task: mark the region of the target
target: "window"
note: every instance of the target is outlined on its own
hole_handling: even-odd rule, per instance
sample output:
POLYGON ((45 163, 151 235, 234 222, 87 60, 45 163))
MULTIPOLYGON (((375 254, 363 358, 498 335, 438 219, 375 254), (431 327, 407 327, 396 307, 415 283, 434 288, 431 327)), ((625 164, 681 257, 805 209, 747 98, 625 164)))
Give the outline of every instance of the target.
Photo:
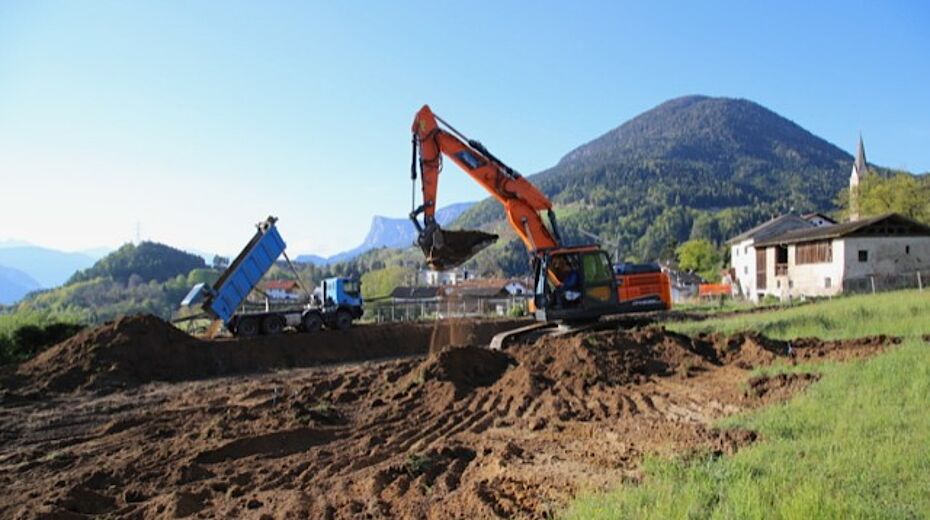
POLYGON ((821 241, 795 245, 795 264, 799 265, 803 264, 826 263, 832 262, 832 242, 828 241, 821 241))
POLYGON ((793 280, 789 280, 788 283, 789 290, 791 288, 793 288, 793 280))
POLYGON ((583 255, 583 271, 586 285, 608 283, 613 275, 610 263, 605 254, 599 253, 588 253, 583 255))
POLYGON ((744 266, 744 274, 748 274, 748 266, 744 266))
POLYGON ((908 245, 907 244, 905 248, 905 252, 908 256, 910 253, 910 246, 908 245))
POLYGON ((360 291, 360 283, 356 281, 345 281, 343 287, 344 292, 348 295, 355 297, 359 295, 360 291))
POLYGON ((824 287, 827 288, 831 288, 832 286, 832 279, 829 277, 825 277, 824 282, 824 287))
POLYGON ((866 250, 859 250, 858 253, 858 260, 861 264, 862 263, 868 262, 868 251, 866 250))
POLYGON ((776 254, 775 265, 775 276, 782 276, 787 275, 788 265, 788 246, 776 246, 775 250, 776 254))

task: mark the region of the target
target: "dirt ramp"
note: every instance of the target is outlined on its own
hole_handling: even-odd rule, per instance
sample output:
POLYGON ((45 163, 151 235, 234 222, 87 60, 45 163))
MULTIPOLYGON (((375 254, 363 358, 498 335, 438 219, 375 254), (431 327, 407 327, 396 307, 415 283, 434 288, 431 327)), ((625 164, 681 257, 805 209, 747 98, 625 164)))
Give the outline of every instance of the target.
POLYGON ((431 348, 442 348, 458 338, 467 338, 479 344, 489 342, 493 334, 523 324, 516 320, 478 320, 454 324, 455 334, 436 333, 451 327, 442 323, 413 323, 358 326, 346 331, 324 331, 314 334, 293 334, 245 339, 205 341, 189 336, 163 320, 150 315, 123 318, 92 329, 88 329, 44 352, 39 356, 21 365, 17 371, 18 385, 27 391, 54 392, 69 392, 79 389, 112 390, 131 387, 153 381, 181 381, 286 368, 303 367, 424 354, 431 348))

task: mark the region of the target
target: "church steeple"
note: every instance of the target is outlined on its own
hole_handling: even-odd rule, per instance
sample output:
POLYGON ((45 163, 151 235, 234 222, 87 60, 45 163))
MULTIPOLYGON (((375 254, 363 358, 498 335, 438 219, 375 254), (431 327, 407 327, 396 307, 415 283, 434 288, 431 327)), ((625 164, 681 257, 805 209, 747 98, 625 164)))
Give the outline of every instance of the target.
POLYGON ((850 213, 849 217, 850 221, 859 220, 858 190, 860 181, 868 172, 868 167, 865 155, 863 139, 860 131, 857 153, 853 166, 849 181, 850 213))
POLYGON ((862 132, 859 132, 859 148, 856 152, 856 161, 853 165, 853 174, 861 179, 868 170, 869 166, 865 161, 865 146, 862 142, 862 132))

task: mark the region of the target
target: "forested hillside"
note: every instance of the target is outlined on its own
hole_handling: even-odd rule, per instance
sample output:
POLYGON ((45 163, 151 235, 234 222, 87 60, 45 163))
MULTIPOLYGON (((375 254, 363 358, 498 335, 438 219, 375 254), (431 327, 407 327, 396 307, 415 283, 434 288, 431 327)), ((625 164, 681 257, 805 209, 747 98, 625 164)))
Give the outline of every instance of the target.
POLYGON ((92 267, 76 273, 69 279, 68 284, 100 278, 110 278, 123 283, 128 282, 130 277, 135 275, 144 281, 153 281, 163 282, 179 275, 185 275, 194 269, 206 267, 205 261, 200 257, 159 243, 144 241, 137 245, 128 243, 96 262, 92 267))
POLYGON ((138 245, 127 244, 96 262, 92 267, 75 273, 67 283, 58 288, 35 292, 8 310, 43 318, 39 320, 91 323, 99 323, 123 314, 150 313, 167 318, 176 310, 181 299, 191 286, 198 282, 215 280, 219 272, 207 267, 202 258, 160 243, 143 242, 138 245))
MULTIPOLYGON (((697 237, 717 243, 773 215, 793 208, 797 212, 834 209, 836 195, 846 183, 853 159, 849 154, 762 106, 747 100, 690 96, 667 101, 567 154, 553 167, 530 177, 554 202, 568 241, 590 242, 579 230, 591 232, 611 241, 619 241, 622 256, 629 260, 650 260, 669 257, 678 243, 697 237)), ((456 221, 456 227, 494 229, 512 239, 499 204, 485 199, 456 221)), ((507 270, 518 262, 512 256, 524 248, 503 245, 490 249, 489 258, 476 258, 476 264, 492 262, 507 270)), ((504 156, 506 142, 491 148, 504 156)))

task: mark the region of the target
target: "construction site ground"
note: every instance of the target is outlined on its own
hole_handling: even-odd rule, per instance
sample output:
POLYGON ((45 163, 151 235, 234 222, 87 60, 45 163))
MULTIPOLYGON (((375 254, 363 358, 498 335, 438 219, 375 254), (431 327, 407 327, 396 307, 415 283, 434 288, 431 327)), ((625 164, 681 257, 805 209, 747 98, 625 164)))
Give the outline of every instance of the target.
POLYGON ((713 423, 732 414, 785 400, 817 380, 816 370, 768 376, 754 375, 754 369, 776 363, 806 363, 871 356, 896 344, 896 338, 874 337, 842 341, 807 339, 783 342, 752 334, 688 337, 651 325, 630 328, 622 322, 610 330, 544 338, 499 352, 483 348, 495 333, 527 324, 517 320, 487 320, 363 326, 349 331, 205 342, 191 337, 155 317, 127 318, 87 331, 0 375, 0 518, 112 516, 146 518, 444 518, 547 517, 557 513, 575 494, 637 479, 646 454, 731 453, 759 439, 754 431, 714 429, 713 423))

